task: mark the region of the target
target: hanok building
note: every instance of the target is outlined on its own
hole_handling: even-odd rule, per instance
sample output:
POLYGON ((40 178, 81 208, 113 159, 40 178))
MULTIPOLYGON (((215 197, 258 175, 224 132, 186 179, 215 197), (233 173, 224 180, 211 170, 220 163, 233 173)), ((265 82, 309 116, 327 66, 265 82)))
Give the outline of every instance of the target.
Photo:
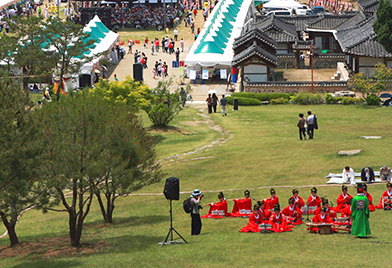
MULTIPOLYGON (((234 45, 233 43, 234 56, 232 64, 235 68, 241 66, 241 82, 249 82, 253 83, 271 81, 272 79, 272 69, 277 66, 277 62, 276 53, 277 43, 269 37, 260 29, 253 25, 247 32, 235 40, 234 45)), ((243 83, 241 83, 242 88, 243 83)))

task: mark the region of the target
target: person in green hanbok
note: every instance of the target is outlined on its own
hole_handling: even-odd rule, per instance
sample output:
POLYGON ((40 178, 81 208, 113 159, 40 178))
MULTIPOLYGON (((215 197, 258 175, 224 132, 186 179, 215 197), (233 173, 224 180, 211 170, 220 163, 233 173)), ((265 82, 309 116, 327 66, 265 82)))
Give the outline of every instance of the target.
POLYGON ((351 217, 352 221, 352 225, 351 234, 361 238, 371 234, 369 222, 369 201, 365 195, 364 197, 363 190, 360 186, 357 190, 357 196, 352 199, 351 209, 352 213, 351 217))

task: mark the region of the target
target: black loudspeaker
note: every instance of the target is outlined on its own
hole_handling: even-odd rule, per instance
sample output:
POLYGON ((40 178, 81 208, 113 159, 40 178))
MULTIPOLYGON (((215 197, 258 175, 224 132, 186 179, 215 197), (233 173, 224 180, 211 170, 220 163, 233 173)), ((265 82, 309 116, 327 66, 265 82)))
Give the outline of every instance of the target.
POLYGON ((179 200, 179 179, 174 177, 171 177, 167 179, 165 185, 164 192, 163 192, 167 200, 179 200))
POLYGON ((136 82, 138 81, 142 82, 143 80, 143 65, 140 63, 136 63, 134 64, 133 65, 133 77, 136 82))
POLYGON ((233 108, 234 106, 233 110, 235 111, 239 111, 238 110, 239 103, 238 98, 234 98, 233 103, 233 108))

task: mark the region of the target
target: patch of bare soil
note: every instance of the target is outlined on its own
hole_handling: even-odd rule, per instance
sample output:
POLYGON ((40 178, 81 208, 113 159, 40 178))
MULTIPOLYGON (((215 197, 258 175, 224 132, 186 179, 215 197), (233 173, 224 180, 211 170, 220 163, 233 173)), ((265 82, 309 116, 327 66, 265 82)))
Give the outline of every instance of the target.
POLYGON ((13 247, 4 246, 0 247, 0 259, 2 258, 17 257, 34 256, 46 258, 55 257, 69 256, 86 255, 92 254, 100 251, 108 246, 108 244, 104 242, 82 244, 82 246, 78 248, 72 247, 70 245, 70 241, 68 236, 63 236, 61 237, 53 237, 42 239, 32 242, 25 242, 20 244, 13 247))
POLYGON ((206 123, 202 121, 183 121, 185 122, 181 122, 181 124, 188 126, 194 127, 198 126, 203 123, 206 123))
POLYGON ((147 129, 147 130, 152 132, 153 133, 174 133, 185 134, 189 134, 192 133, 188 131, 179 127, 173 126, 168 126, 164 128, 160 128, 152 126, 148 128, 147 129))

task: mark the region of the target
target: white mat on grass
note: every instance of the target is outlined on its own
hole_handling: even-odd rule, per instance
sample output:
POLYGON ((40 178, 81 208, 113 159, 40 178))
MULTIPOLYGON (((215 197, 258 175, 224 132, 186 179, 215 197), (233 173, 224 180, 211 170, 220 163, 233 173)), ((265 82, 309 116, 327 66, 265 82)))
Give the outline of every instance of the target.
MULTIPOLYGON (((346 182, 344 182, 342 177, 331 177, 327 183, 328 184, 350 184, 346 182)), ((383 183, 383 181, 379 178, 375 178, 375 181, 372 183, 383 183)), ((358 183, 366 183, 362 181, 361 180, 361 179, 355 179, 355 182, 358 183)))
MULTIPOLYGON (((343 173, 330 173, 324 178, 330 178, 334 177, 341 178, 343 177, 343 173)), ((380 173, 379 171, 374 171, 374 176, 376 177, 378 176, 379 178, 380 173)), ((354 176, 357 177, 361 177, 361 173, 354 173, 354 176)))

